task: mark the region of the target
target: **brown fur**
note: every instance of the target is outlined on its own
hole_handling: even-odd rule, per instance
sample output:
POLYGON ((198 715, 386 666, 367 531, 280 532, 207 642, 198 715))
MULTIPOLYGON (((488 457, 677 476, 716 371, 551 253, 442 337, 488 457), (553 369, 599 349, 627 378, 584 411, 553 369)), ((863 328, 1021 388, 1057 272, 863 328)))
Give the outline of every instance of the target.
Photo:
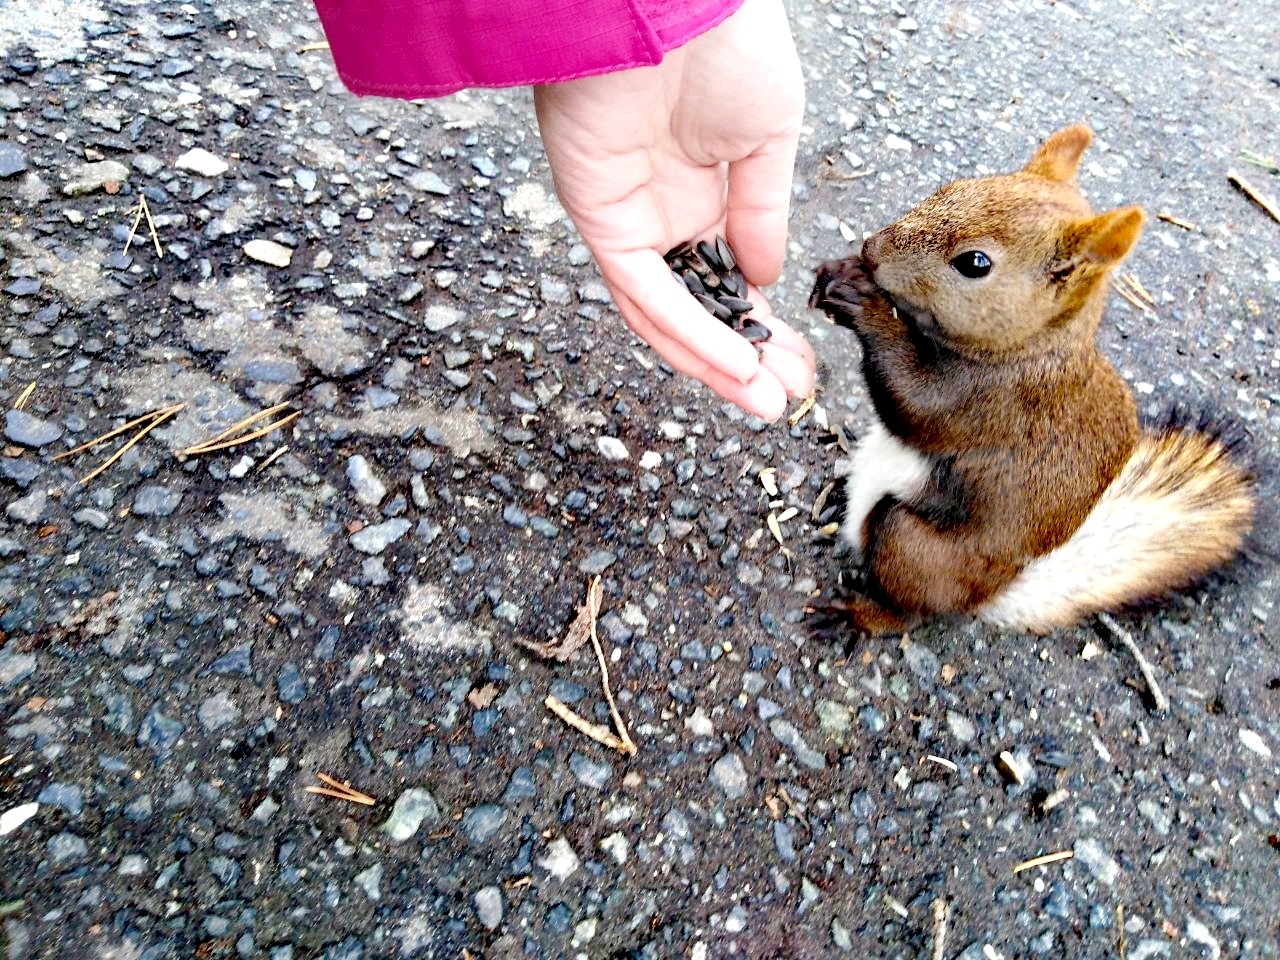
MULTIPOLYGON (((926 615, 976 611, 1013 581, 1029 562, 1067 543, 1133 455, 1142 437, 1132 397, 1120 376, 1093 344, 1106 298, 1108 272, 1129 252, 1141 232, 1144 216, 1135 206, 1095 215, 1071 181, 1092 134, 1080 125, 1054 134, 1016 174, 952 183, 864 243, 862 254, 820 267, 812 303, 855 331, 864 347, 864 371, 876 409, 889 432, 930 460, 934 470, 924 488, 906 501, 886 496, 867 517, 863 535, 868 590, 844 604, 856 627, 874 633, 901 629, 926 615), (983 251, 995 265, 983 278, 964 277, 951 261, 971 251, 983 251)), ((1202 574, 1235 551, 1244 533, 1238 524, 1192 563, 1143 576, 1138 593, 1160 592, 1202 574)), ((1114 598, 1087 607, 1113 606, 1114 598)))

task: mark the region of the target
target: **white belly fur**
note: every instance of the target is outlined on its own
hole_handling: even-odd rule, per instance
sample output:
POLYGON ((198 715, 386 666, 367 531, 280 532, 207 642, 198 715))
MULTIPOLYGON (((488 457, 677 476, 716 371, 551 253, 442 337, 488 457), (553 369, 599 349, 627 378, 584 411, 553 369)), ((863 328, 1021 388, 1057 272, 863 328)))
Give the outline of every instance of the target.
POLYGON ((931 472, 931 464, 927 458, 892 435, 878 422, 862 439, 855 453, 847 481, 847 506, 839 537, 860 555, 863 549, 863 529, 867 516, 884 495, 888 494, 908 501, 924 486, 931 472))

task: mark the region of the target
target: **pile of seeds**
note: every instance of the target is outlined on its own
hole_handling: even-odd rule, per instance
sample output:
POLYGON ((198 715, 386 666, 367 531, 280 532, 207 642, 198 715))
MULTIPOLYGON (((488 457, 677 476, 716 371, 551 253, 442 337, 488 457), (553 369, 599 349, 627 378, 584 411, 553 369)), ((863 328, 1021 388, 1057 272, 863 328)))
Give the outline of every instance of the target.
POLYGON ((687 241, 670 250, 664 258, 669 267, 707 311, 754 344, 769 339, 771 331, 761 323, 748 317, 753 305, 747 298, 746 282, 724 237, 717 237, 714 242, 704 240, 694 244, 687 241))

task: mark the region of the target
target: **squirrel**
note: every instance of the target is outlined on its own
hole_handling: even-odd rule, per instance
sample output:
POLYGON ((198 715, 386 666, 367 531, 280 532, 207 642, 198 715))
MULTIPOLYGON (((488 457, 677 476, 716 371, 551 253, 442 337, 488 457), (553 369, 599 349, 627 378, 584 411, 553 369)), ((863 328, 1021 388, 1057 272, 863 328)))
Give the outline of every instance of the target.
POLYGON ((1254 478, 1231 440, 1204 425, 1173 422, 1158 428, 1140 427, 1135 401, 1120 375, 1095 345, 1112 270, 1136 244, 1146 217, 1136 205, 1095 214, 1074 184, 1081 157, 1093 139, 1089 128, 1079 125, 1056 132, 1017 173, 953 182, 865 241, 859 255, 822 264, 809 303, 860 338, 866 384, 879 422, 859 444, 847 484, 847 509, 838 534, 861 558, 862 584, 827 610, 865 635, 903 631, 934 615, 969 614, 1000 627, 1044 634, 1095 613, 1146 602, 1203 578, 1242 550, 1258 501, 1254 478))

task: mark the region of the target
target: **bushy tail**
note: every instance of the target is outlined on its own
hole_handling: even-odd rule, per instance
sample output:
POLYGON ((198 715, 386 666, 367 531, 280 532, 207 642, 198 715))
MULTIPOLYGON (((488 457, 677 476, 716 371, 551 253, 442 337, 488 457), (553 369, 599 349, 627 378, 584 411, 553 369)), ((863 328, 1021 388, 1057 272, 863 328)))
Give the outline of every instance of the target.
POLYGON ((979 610, 982 619, 1006 627, 1042 633, 1094 613, 1140 602, 1190 584, 1227 562, 1240 550, 1249 531, 1258 502, 1252 471, 1243 465, 1234 440, 1204 425, 1173 422, 1145 432, 1119 475, 1104 492, 1079 529, 1065 544, 1031 562, 1017 577, 979 610))

